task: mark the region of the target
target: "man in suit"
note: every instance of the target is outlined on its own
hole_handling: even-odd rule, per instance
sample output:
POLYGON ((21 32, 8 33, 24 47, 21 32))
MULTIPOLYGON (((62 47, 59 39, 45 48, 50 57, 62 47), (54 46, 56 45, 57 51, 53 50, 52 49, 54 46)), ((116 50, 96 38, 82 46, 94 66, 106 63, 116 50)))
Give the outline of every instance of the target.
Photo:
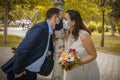
MULTIPOLYGON (((1 67, 3 71, 7 74, 8 74, 7 77, 8 80, 36 80, 37 78, 37 72, 38 74, 41 70, 41 68, 44 62, 48 52, 48 50, 52 53, 54 53, 54 48, 51 35, 52 35, 53 31, 55 28, 56 24, 58 24, 59 18, 59 14, 60 10, 56 8, 50 8, 46 13, 46 20, 43 22, 37 24, 30 29, 29 30, 26 35, 25 37, 19 45, 16 51, 16 54, 6 63, 1 67)), ((53 68, 53 65, 52 66, 53 68)), ((49 71, 49 68, 48 69, 49 71)))

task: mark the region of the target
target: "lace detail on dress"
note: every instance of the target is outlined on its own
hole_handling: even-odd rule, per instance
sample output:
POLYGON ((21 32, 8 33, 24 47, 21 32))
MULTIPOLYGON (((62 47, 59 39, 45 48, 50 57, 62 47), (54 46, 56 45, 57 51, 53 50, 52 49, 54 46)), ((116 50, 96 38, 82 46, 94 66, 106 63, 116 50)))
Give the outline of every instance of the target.
POLYGON ((69 34, 68 39, 66 43, 65 49, 68 50, 75 40, 72 35, 73 34, 69 34))

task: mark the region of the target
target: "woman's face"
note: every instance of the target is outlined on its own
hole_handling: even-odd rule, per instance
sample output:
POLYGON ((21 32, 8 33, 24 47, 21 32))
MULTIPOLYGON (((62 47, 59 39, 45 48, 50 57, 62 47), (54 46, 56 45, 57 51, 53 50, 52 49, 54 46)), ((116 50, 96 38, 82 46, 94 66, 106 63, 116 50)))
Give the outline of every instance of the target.
POLYGON ((68 27, 69 25, 69 30, 73 29, 74 25, 74 21, 72 20, 71 19, 69 14, 67 12, 64 17, 67 22, 68 27))

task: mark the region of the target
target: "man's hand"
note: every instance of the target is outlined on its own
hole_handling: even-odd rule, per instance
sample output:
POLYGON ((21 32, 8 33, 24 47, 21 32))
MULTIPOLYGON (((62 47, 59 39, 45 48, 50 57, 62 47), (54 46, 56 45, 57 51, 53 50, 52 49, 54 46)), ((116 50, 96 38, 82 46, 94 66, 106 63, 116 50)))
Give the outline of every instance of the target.
POLYGON ((12 51, 12 53, 16 53, 16 48, 15 47, 11 47, 12 51))
POLYGON ((15 74, 15 78, 18 78, 24 75, 26 75, 26 72, 25 71, 21 72, 23 73, 15 74))

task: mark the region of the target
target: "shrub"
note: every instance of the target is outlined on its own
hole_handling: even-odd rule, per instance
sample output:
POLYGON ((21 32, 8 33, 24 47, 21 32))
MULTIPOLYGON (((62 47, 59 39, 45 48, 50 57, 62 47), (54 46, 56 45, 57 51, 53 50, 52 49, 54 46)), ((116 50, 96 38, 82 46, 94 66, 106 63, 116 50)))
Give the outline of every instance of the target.
POLYGON ((90 21, 89 24, 89 25, 88 29, 92 32, 94 32, 96 29, 96 23, 94 21, 90 21))
POLYGON ((120 35, 120 27, 118 27, 118 32, 120 35))
POLYGON ((102 28, 99 24, 99 26, 97 26, 97 30, 100 34, 102 32, 102 28))
POLYGON ((96 28, 94 25, 89 25, 88 29, 92 32, 94 32, 96 28))
POLYGON ((0 31, 3 31, 2 26, 2 24, 0 24, 0 31))
MULTIPOLYGON (((102 24, 99 22, 97 25, 97 30, 100 34, 102 31, 102 24)), ((104 25, 104 31, 106 31, 106 25, 104 25)))

